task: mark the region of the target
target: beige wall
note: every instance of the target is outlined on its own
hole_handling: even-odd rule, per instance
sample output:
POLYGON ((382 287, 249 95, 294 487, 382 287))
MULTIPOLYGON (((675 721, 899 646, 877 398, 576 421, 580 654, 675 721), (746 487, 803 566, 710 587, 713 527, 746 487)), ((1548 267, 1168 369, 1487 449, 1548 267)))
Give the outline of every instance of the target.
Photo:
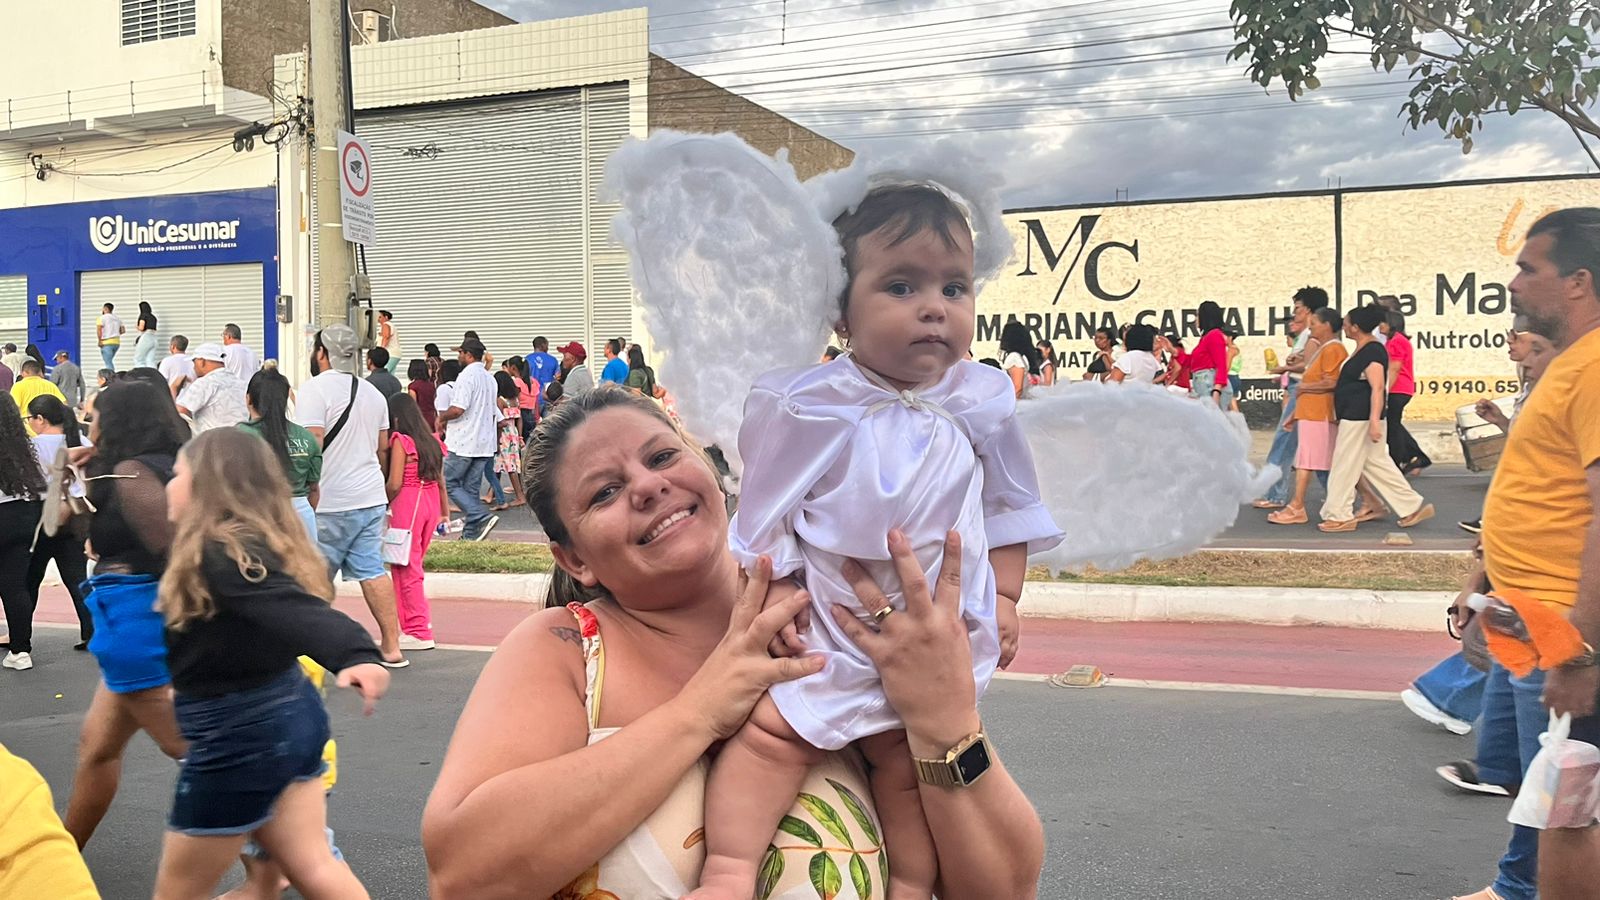
POLYGON ((776 113, 705 80, 661 57, 652 55, 650 59, 648 126, 651 132, 664 129, 698 133, 733 132, 754 147, 771 156, 787 147, 790 161, 802 181, 820 173, 848 166, 855 156, 852 151, 776 113))
MULTIPOLYGON (((223 73, 225 84, 266 97, 276 54, 300 52, 308 40, 309 16, 305 0, 221 0, 222 15, 223 73)), ((398 37, 410 38, 515 24, 513 19, 469 0, 396 0, 380 3, 369 0, 351 0, 352 13, 370 9, 392 16, 398 37)), ((360 36, 352 33, 352 43, 360 44, 360 36)))
POLYGON ((1293 291, 1306 284, 1324 287, 1343 309, 1388 292, 1402 296, 1409 312, 1408 330, 1417 349, 1418 395, 1412 407, 1421 417, 1444 418, 1479 396, 1512 392, 1514 372, 1505 355, 1503 334, 1511 322, 1505 292, 1525 230, 1543 210, 1574 205, 1600 206, 1600 179, 1582 177, 1244 199, 1122 205, 1007 213, 1017 256, 979 295, 976 351, 981 357, 996 352, 1000 325, 1014 316, 1054 343, 1064 368, 1075 378, 1089 361, 1094 327, 1137 320, 1192 335, 1194 308, 1209 298, 1231 310, 1244 360, 1243 378, 1264 380, 1247 391, 1247 399, 1276 401, 1265 385, 1264 350, 1284 351, 1293 291))

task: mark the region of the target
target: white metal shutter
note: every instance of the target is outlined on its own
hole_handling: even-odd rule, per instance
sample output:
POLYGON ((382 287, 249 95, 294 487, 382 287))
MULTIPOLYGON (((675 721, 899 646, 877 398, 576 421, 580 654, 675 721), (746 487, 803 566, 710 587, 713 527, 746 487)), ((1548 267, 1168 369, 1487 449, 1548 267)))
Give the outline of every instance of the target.
MULTIPOLYGON (((142 269, 85 272, 81 274, 79 288, 80 330, 80 349, 79 360, 88 384, 95 384, 94 374, 103 366, 97 340, 98 319, 103 305, 108 302, 114 305, 116 314, 128 329, 117 357, 118 369, 132 368, 133 342, 139 302, 142 298, 142 269)), ((157 300, 152 297, 151 302, 159 319, 164 314, 167 303, 157 306, 157 300)), ((200 280, 195 272, 191 296, 199 296, 200 280)), ((174 301, 185 295, 175 291, 174 301)), ((168 271, 181 273, 185 269, 173 269, 168 271)))
POLYGON ((603 263, 588 253, 607 244, 611 211, 593 207, 605 160, 627 131, 627 87, 620 85, 543 92, 464 103, 358 112, 359 133, 373 145, 378 243, 367 253, 376 307, 391 310, 409 355, 419 357, 424 343, 432 341, 448 352, 466 330, 476 330, 497 360, 529 353, 533 336, 546 335, 554 347, 577 338, 598 358, 600 341, 629 334, 631 293, 620 249, 603 263))
POLYGON ((21 350, 28 342, 28 296, 26 276, 0 276, 0 344, 13 343, 21 350))
POLYGON ((620 337, 633 340, 633 299, 626 250, 611 239, 611 223, 621 205, 600 202, 598 195, 603 179, 606 162, 629 134, 628 84, 615 84, 586 89, 586 155, 589 183, 589 213, 588 217, 590 298, 592 312, 591 361, 603 362, 602 346, 605 340, 620 337))
POLYGON ((191 350, 201 343, 220 342, 223 326, 231 322, 240 326, 246 343, 261 354, 264 335, 263 271, 260 263, 84 272, 80 280, 81 357, 86 370, 97 371, 101 366, 95 331, 101 304, 111 301, 128 329, 117 357, 118 370, 133 368, 138 302, 148 301, 158 321, 158 360, 167 355, 167 345, 173 335, 187 336, 191 350))

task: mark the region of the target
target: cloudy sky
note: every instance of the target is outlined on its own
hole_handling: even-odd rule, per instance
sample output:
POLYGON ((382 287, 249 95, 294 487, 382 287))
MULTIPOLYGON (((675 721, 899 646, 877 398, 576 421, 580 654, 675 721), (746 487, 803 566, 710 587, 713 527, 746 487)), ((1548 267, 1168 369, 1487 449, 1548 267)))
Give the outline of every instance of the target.
MULTIPOLYGON (((1268 94, 1245 78, 1242 63, 1225 59, 1233 41, 1226 0, 971 0, 660 0, 650 6, 652 51, 856 150, 891 152, 905 142, 952 136, 1001 161, 1008 178, 1008 207, 1113 201, 1121 189, 1134 200, 1366 185, 1588 171, 1589 163, 1564 124, 1533 111, 1491 120, 1468 157, 1436 129, 1407 133, 1396 114, 1408 91, 1403 73, 1373 72, 1362 53, 1330 57, 1321 73, 1322 89, 1293 104, 1278 87, 1268 94)), ((626 0, 479 0, 523 22, 635 7, 626 0)), ((1343 49, 1364 51, 1367 45, 1351 42, 1343 49)))

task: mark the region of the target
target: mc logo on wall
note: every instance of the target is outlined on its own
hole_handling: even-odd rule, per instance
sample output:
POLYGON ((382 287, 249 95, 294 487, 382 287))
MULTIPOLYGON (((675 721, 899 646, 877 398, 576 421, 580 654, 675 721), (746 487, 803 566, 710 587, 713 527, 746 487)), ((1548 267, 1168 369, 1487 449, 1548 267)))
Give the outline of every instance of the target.
POLYGON ((1264 351, 1286 352, 1294 291, 1306 285, 1322 286, 1341 310, 1390 294, 1399 297, 1416 351, 1418 394, 1411 407, 1421 415, 1443 418, 1479 397, 1516 392, 1515 371, 1506 356, 1505 334, 1511 323, 1508 289, 1528 226, 1549 210, 1572 206, 1600 206, 1600 177, 1570 177, 1241 198, 1013 212, 1005 216, 1017 249, 1008 269, 985 286, 979 299, 975 355, 991 356, 1003 325, 1014 318, 1055 346, 1064 378, 1078 378, 1092 358, 1094 330, 1138 322, 1187 337, 1197 336, 1196 309, 1206 299, 1223 305, 1242 352, 1244 379, 1257 382, 1256 399, 1271 400, 1264 351))
POLYGON ((201 249, 223 249, 235 247, 240 223, 239 219, 174 223, 161 219, 146 219, 143 224, 127 220, 119 215, 90 216, 88 221, 91 244, 100 254, 109 254, 125 246, 136 248, 138 252, 162 252, 201 249))

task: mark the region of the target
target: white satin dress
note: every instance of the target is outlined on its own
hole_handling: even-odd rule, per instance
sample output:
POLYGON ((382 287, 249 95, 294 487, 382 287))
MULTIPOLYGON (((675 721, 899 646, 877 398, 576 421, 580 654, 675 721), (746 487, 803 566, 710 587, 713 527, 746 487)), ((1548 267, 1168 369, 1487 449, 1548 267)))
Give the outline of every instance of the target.
POLYGON ((936 580, 946 531, 954 529, 962 536, 962 613, 968 630, 977 694, 981 697, 999 661, 995 577, 987 559, 988 549, 1026 543, 1030 555, 1057 546, 1063 535, 1041 502, 1032 456, 1016 416, 1016 398, 1008 375, 971 360, 960 362, 932 384, 900 392, 847 356, 823 365, 774 371, 759 377, 747 400, 738 443, 744 466, 738 509, 730 528, 731 548, 741 564, 750 569, 760 554, 770 555, 776 577, 802 572, 813 608, 807 645, 828 658, 825 670, 815 676, 774 686, 768 691, 791 726, 815 747, 835 751, 860 738, 904 727, 886 700, 873 662, 842 633, 827 610, 834 604, 846 605, 864 621, 871 620, 840 573, 847 557, 862 562, 898 610, 905 605, 887 548, 887 533, 897 527, 906 535, 930 585, 936 580))

